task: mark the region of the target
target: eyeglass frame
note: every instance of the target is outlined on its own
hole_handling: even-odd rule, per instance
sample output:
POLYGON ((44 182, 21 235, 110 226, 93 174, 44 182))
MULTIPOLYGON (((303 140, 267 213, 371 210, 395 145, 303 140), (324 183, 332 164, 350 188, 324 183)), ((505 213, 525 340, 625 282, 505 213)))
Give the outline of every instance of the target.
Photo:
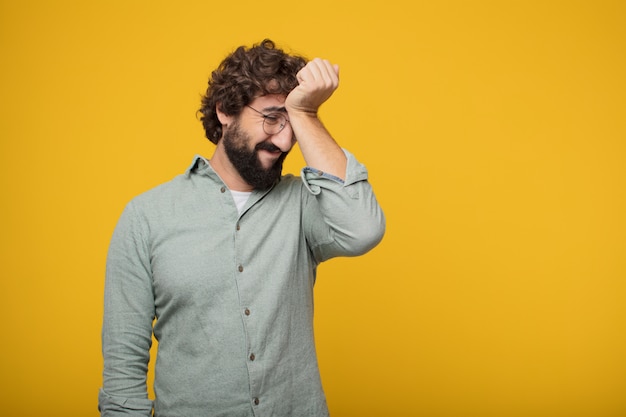
POLYGON ((266 134, 271 135, 275 135, 281 132, 290 121, 286 116, 286 115, 280 112, 276 111, 266 114, 254 108, 249 105, 245 105, 263 117, 263 129, 266 134), (279 120, 278 129, 276 132, 268 132, 268 129, 266 129, 266 121, 273 118, 279 120), (284 119, 286 123, 280 123, 280 119, 284 119))

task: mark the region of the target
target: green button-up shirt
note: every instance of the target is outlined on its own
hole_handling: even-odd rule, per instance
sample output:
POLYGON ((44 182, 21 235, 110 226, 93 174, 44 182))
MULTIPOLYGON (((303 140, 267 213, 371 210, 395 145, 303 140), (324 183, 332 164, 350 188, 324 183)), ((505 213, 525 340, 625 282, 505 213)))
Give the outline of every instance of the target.
POLYGON ((313 334, 313 289, 318 263, 336 256, 355 256, 367 252, 381 240, 385 227, 384 217, 368 182, 366 169, 346 151, 348 166, 344 181, 310 168, 304 168, 301 177, 286 175, 269 191, 254 191, 239 214, 230 191, 204 158, 198 156, 186 173, 133 199, 126 207, 113 234, 107 259, 103 335, 104 381, 98 397, 102 416, 150 416, 153 408, 157 417, 245 416, 263 417, 328 416, 328 411, 320 380, 313 334), (155 404, 147 398, 146 377, 153 332, 158 342, 154 388, 155 404))

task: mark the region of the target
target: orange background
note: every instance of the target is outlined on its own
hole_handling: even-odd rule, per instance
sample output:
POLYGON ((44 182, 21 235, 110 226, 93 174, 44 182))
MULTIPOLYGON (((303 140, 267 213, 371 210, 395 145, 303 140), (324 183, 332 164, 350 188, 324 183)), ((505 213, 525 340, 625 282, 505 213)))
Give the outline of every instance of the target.
MULTIPOLYGON (((389 224, 384 241, 365 257, 333 260, 321 267, 316 292, 317 341, 323 380, 333 417, 415 416, 432 417, 626 417, 626 3, 619 1, 318 1, 314 2, 104 1, 0 1, 0 222, 0 315, 2 322, 0 353, 0 416, 97 416, 96 397, 101 381, 100 334, 104 263, 110 236, 123 206, 135 195, 184 171, 196 153, 210 157, 214 147, 205 138, 195 114, 211 70, 236 46, 270 38, 289 51, 323 57, 341 65, 341 87, 322 109, 323 120, 339 142, 365 163, 389 224)), ((303 161, 295 150, 285 168, 297 173, 303 161)))

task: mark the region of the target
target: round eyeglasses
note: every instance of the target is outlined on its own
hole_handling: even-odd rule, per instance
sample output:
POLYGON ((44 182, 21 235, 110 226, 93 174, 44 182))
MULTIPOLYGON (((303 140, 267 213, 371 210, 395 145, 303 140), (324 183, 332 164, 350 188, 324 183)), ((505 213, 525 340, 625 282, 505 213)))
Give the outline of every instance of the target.
POLYGON ((245 107, 248 107, 263 117, 263 129, 265 133, 269 135, 273 135, 277 134, 283 130, 289 120, 283 113, 279 112, 273 112, 266 114, 248 105, 245 107))

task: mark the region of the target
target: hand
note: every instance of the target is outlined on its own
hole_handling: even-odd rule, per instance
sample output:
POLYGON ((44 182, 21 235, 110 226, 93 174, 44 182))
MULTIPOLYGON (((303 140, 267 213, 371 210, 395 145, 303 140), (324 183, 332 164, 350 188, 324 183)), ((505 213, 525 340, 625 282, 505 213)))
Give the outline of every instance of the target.
POLYGON ((319 108, 332 94, 338 86, 339 66, 321 58, 316 58, 308 63, 296 74, 299 85, 290 92, 286 99, 285 104, 287 110, 289 114, 300 112, 316 114, 319 108))

